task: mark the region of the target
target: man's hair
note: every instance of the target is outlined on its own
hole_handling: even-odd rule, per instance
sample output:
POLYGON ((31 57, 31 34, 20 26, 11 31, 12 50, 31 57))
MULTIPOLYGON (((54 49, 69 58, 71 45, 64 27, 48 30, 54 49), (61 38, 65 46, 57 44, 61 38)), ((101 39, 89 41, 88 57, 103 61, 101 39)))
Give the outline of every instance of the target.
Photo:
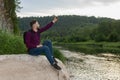
POLYGON ((30 23, 30 27, 34 26, 32 25, 34 24, 38 21, 36 20, 32 20, 30 23))

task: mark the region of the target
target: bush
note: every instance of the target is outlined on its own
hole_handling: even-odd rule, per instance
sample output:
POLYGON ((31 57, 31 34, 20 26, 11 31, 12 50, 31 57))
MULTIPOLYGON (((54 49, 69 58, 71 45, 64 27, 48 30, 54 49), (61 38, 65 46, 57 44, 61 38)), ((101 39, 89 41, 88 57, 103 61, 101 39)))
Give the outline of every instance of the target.
POLYGON ((14 35, 3 32, 0 32, 0 54, 21 54, 26 52, 26 49, 22 39, 20 36, 14 36, 14 35))

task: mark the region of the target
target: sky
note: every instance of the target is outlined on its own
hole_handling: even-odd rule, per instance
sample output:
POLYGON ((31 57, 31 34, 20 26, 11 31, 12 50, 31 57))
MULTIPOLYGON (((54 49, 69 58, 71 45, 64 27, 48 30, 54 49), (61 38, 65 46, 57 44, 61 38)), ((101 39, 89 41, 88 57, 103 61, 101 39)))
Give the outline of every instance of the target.
POLYGON ((62 15, 73 15, 90 16, 103 17, 107 17, 116 19, 120 19, 120 9, 119 11, 120 5, 120 0, 21 0, 21 2, 20 6, 23 7, 20 11, 21 12, 17 12, 17 15, 21 17, 38 16, 48 16, 57 15, 55 16, 62 15))

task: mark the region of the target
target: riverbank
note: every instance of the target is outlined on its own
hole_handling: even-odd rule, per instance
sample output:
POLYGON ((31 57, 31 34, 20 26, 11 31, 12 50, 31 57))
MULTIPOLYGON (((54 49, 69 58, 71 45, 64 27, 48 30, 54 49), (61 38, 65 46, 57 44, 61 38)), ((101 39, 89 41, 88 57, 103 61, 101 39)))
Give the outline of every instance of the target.
POLYGON ((112 53, 118 55, 120 55, 120 42, 101 42, 89 41, 87 42, 82 42, 68 43, 61 43, 63 42, 59 43, 55 43, 54 45, 58 46, 62 46, 65 50, 66 49, 73 51, 80 52, 87 54, 89 54, 92 55, 90 54, 96 55, 102 53, 112 53))
POLYGON ((116 55, 108 53, 107 54, 105 53, 101 53, 101 54, 97 56, 93 55, 85 55, 84 53, 72 52, 68 50, 66 50, 59 48, 61 53, 65 54, 63 55, 67 57, 67 61, 66 64, 67 68, 70 73, 71 77, 71 80, 120 80, 120 57, 116 55))

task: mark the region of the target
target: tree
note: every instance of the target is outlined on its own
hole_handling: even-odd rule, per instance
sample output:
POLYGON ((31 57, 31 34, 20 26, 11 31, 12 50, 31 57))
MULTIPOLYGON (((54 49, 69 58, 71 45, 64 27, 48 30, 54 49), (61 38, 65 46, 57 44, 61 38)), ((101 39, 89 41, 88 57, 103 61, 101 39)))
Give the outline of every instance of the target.
POLYGON ((17 18, 16 11, 17 11, 22 7, 19 6, 20 2, 20 0, 4 0, 4 5, 6 12, 5 16, 6 22, 8 19, 11 26, 10 28, 14 34, 19 34, 18 20, 17 18))
POLYGON ((109 34, 111 35, 109 35, 107 40, 111 42, 115 42, 119 41, 119 36, 116 31, 114 31, 109 34))
POLYGON ((106 38, 104 34, 97 34, 94 39, 95 39, 95 41, 99 42, 106 41, 106 38))

